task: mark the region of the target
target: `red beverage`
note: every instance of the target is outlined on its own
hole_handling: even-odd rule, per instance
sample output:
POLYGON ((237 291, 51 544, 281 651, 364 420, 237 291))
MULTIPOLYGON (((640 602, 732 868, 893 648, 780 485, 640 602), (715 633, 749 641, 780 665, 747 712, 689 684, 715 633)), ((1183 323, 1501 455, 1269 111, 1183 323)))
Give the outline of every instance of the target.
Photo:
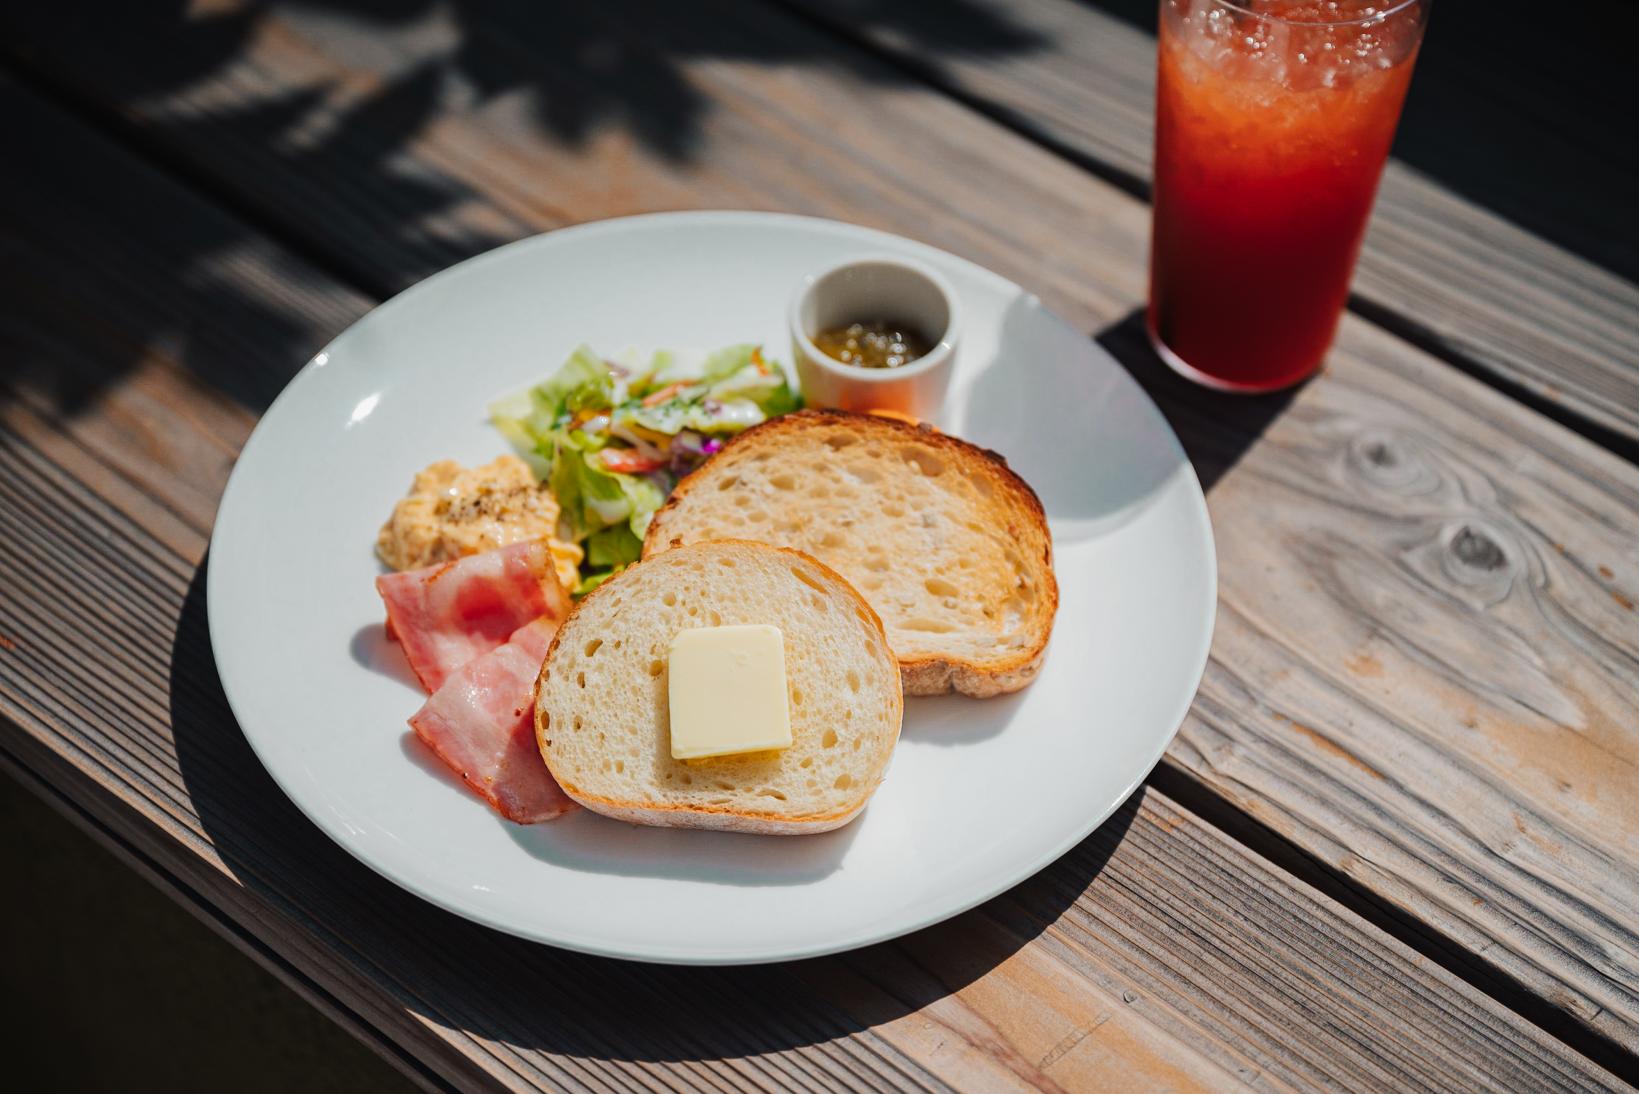
POLYGON ((1151 285, 1147 324, 1158 351, 1177 371, 1214 387, 1262 392, 1291 385, 1317 370, 1336 330, 1375 191, 1391 144, 1426 18, 1427 0, 1262 0, 1161 0, 1151 285))

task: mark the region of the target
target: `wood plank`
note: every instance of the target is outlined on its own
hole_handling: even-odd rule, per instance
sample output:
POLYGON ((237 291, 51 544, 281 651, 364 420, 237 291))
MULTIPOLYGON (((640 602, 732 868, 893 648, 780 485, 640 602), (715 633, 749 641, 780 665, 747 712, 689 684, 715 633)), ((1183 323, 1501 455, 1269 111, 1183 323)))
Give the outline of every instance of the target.
MULTIPOLYGON (((1581 443, 1563 446, 1541 436, 1520 447, 1520 407, 1428 368, 1383 368, 1395 353, 1387 336, 1362 326, 1348 336, 1327 384, 1307 387, 1261 437, 1258 456, 1228 468, 1210 497, 1222 568, 1215 654, 1191 715, 1168 759, 1357 883, 1425 922, 1612 1038, 1631 1044, 1635 1010, 1639 824, 1631 789, 1639 756, 1639 635, 1628 590, 1639 570, 1639 492, 1626 465, 1590 463, 1581 443), (1556 988, 1569 961, 1584 966, 1588 997, 1575 999, 1556 988)), ((1158 375, 1155 382, 1197 452, 1236 444, 1216 407, 1158 375)), ((1131 328, 1111 340, 1140 362, 1149 354, 1131 328)))
MULTIPOLYGON (((1639 445, 1639 286, 1519 227, 1395 159, 1386 171, 1354 285, 1366 313, 1479 368, 1483 373, 1615 435, 1631 455, 1639 445)), ((850 38, 868 43, 911 71, 1005 119, 1008 125, 1147 189, 1153 155, 1154 5, 1147 7, 1150 29, 1141 29, 1079 0, 1006 0, 942 6, 936 15, 886 5, 865 10, 849 0, 778 0, 850 38)), ((1517 147, 1552 143, 1534 136, 1557 125, 1551 120, 1526 121, 1513 110, 1517 147)), ((1608 207, 1609 215, 1632 225, 1631 202, 1608 207)), ((1463 32, 1437 19, 1431 34, 1463 32)), ((1415 100, 1419 83, 1445 74, 1419 73, 1411 93, 1415 100)))
POLYGON ((1167 763, 1248 811, 1497 981, 1532 992, 1602 1042, 1639 1049, 1639 884, 1631 794, 1622 791, 1634 761, 1639 527, 1635 469, 1364 322, 1348 318, 1328 373, 1291 399, 1225 403, 1160 374, 1125 322, 1142 298, 1148 211, 1138 202, 960 106, 770 10, 738 5, 615 5, 544 22, 523 6, 502 2, 391 27, 293 8, 243 12, 249 30, 237 50, 200 56, 191 41, 200 24, 176 28, 160 54, 179 65, 166 94, 134 97, 122 52, 84 41, 74 77, 116 106, 134 130, 320 252, 384 285, 400 285, 471 249, 570 219, 677 206, 777 206, 885 226, 954 250, 1018 279, 1085 330, 1101 331, 1171 415, 1209 486, 1222 559, 1222 619, 1203 696, 1167 763), (622 79, 587 92, 586 73, 560 62, 564 39, 617 67, 622 79), (410 125, 401 117, 406 91, 433 70, 442 89, 410 125), (404 178, 434 216, 403 220, 404 178), (672 127, 657 134, 645 111, 658 111, 672 127), (246 124, 275 115, 277 129, 246 124))
MULTIPOLYGON (((88 173, 123 191, 164 185, 14 87, 0 86, 7 118, 51 136, 26 172, 5 176, 1 239, 25 261, 55 249, 58 223, 154 242, 155 261, 97 282, 95 249, 41 272, 29 310, 7 310, 7 327, 30 331, 46 316, 105 313, 110 296, 123 300, 112 344, 98 323, 50 327, 32 367, 107 360, 95 407, 7 397, 0 456, 0 714, 0 752, 133 864, 354 1029, 371 1029, 457 1086, 658 1087, 1085 1086, 1114 1075, 1143 1086, 1218 1087, 1233 1079, 1272 1087, 1379 1082, 1584 1089, 1613 1085, 1615 1077, 1150 790, 1058 864, 985 907, 926 933, 849 956, 768 968, 687 970, 592 959, 514 940, 426 906, 359 865, 305 821, 273 785, 233 723, 211 663, 203 601, 203 535, 132 504, 124 453, 80 443, 131 381, 119 343, 142 344, 164 326, 139 303, 183 294, 191 269, 160 251, 175 222, 140 216, 140 207, 82 199, 65 182, 88 173)), ((190 350, 142 356, 186 406, 152 438, 154 468, 177 468, 172 454, 241 443, 249 417, 218 412, 215 398, 186 390, 185 373, 214 367, 190 350)), ((252 305, 264 279, 299 285, 308 299, 360 304, 357 294, 265 244, 241 267, 252 305)), ((149 473, 141 496, 162 512, 184 511, 215 463, 195 472, 149 473)), ((243 322, 259 309, 216 309, 193 316, 203 346, 225 321, 250 345, 282 325, 243 322)), ((232 219, 201 204, 191 215, 233 226, 232 219)))
MULTIPOLYGON (((1135 803, 1057 869, 971 915, 897 945, 795 968, 795 977, 842 1010, 826 1039, 871 1029, 929 1069, 928 1083, 1078 1085, 1110 1073, 1183 1086, 1214 1085, 1233 1075, 1301 1085, 1360 1074, 1463 1085, 1466 1076, 1578 1085, 1593 1076, 1580 1061, 1542 1060, 1542 1045, 1563 1050, 1531 1026, 1515 1031, 1505 1010, 1447 976, 1418 971, 1405 950, 1267 867, 1156 794, 1135 803), (1508 1036, 1485 1046, 1465 1041, 1438 1059, 1416 1043, 1445 1011, 1477 1007, 1508 1036), (1222 884, 1196 907, 1149 925, 1145 908, 1174 896, 1205 870, 1220 871, 1222 884), (1063 925, 1057 951, 1042 953, 1028 941, 1055 921, 1072 899, 1093 926, 1063 925), (1385 991, 1409 997, 1403 1026, 1376 1012, 1385 991), (1112 926, 1147 937, 1153 949, 1133 953, 1106 932, 1112 926), (1368 1051, 1330 1031, 1353 1023, 1375 1032, 1368 1051), (1295 954, 1270 946, 1269 935, 1303 923, 1295 954), (1344 955, 1372 954, 1375 977, 1334 963, 1344 955), (1243 998, 1242 964, 1262 970, 1256 1001, 1243 998), (1349 992, 1307 1016, 1308 993, 1335 994, 1341 983, 1349 992), (1268 909, 1247 911, 1240 893, 1261 893, 1268 909), (1178 960, 1184 945, 1201 948, 1199 967, 1178 960), (1472 1069, 1487 1053, 1500 1053, 1497 1068, 1472 1069), (1173 847, 1186 856, 1158 871, 1173 847)), ((642 1033, 603 1051, 765 1054, 764 1039, 792 1036, 757 1021, 758 1011, 802 1010, 787 980, 754 969, 719 975, 596 961, 520 943, 434 911, 367 873, 297 815, 262 772, 232 724, 211 672, 205 645, 201 569, 185 595, 174 641, 141 645, 143 664, 74 660, 85 647, 54 643, 41 626, 17 628, 19 661, 1 665, 6 713, 21 724, 21 761, 98 818, 129 853, 180 878, 172 887, 198 895, 204 914, 239 917, 302 971, 439 1066, 462 1068, 475 1056, 490 1077, 579 1086, 592 1076, 556 1070, 561 1061, 511 1057, 502 1045, 535 1045, 551 1029, 550 1057, 581 1037, 597 1042, 642 1016, 642 1033), (708 977, 715 1021, 748 1039, 666 1042, 664 1010, 698 994, 708 977), (554 988, 565 983, 607 985, 608 998, 554 988), (509 1001, 500 1015, 483 1004, 496 996, 509 1001), (337 985, 337 957, 353 963, 337 985), (483 999, 468 998, 474 979, 484 985, 483 999)), ((118 550, 88 551, 72 540, 56 545, 62 580, 40 580, 24 556, 6 557, 3 572, 27 581, 4 589, 12 620, 39 621, 55 602, 67 616, 85 605, 61 600, 78 578, 128 564, 118 550)), ((749 1073, 760 1086, 828 1069, 843 1083, 915 1080, 911 1064, 804 1057, 794 1070, 749 1073)), ((29 526, 43 509, 26 451, 0 450, 6 481, 28 488, 0 512, 8 529, 29 526)), ((50 499, 80 509, 79 483, 59 479, 50 499)), ((108 626, 137 623, 113 609, 108 626)))
MULTIPOLYGON (((61 746, 31 733, 22 739, 24 763, 59 788, 78 789, 119 838, 181 875, 207 915, 250 917, 250 928, 334 993, 464 1085, 478 1079, 584 1087, 604 1078, 685 1084, 709 1074, 694 1068, 661 1071, 647 1060, 746 1059, 740 1078, 758 1086, 827 1085, 1083 1086, 1103 1075, 1198 1089, 1236 1078, 1280 1086, 1376 1079, 1468 1088, 1487 1082, 1577 1088, 1609 1081, 1534 1029, 1451 978, 1419 969, 1402 948, 1283 877, 1154 793, 1131 805, 1065 864, 984 909, 895 945, 779 970, 683 970, 600 961, 518 942, 433 911, 368 873, 300 818, 260 771, 216 695, 198 712, 179 682, 207 672, 190 650, 203 621, 197 581, 182 614, 170 687, 177 764, 198 817, 181 816, 131 783, 129 773, 65 765, 61 746), (1198 905, 1154 921, 1145 908, 1174 899, 1205 869, 1224 875, 1198 905), (865 1043, 868 1055, 833 1057, 807 1050, 846 1037, 865 1043), (1418 1042, 1432 1029, 1464 1038, 1437 1054, 1418 1042), (703 1015, 675 1031, 676 1010, 704 1005, 703 1015), (581 1056, 601 1059, 618 1073, 573 1069, 581 1056), (1122 932, 1135 932, 1152 948, 1130 949, 1122 932), (1380 1001, 1389 993, 1405 1008, 1382 1014, 1380 1001), (1050 947, 1029 941, 1046 928, 1054 933, 1050 947), (1186 856, 1158 871, 1173 846, 1186 856)), ((71 715, 95 736, 117 732, 83 705, 71 715)))

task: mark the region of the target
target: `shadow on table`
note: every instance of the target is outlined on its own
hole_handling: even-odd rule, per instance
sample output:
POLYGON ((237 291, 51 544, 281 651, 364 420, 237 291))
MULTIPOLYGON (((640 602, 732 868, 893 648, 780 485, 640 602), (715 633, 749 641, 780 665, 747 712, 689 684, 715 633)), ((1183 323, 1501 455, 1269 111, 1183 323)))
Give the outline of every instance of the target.
MULTIPOLYGON (((955 919, 899 940, 838 956, 770 966, 688 968, 594 958, 522 940, 476 925, 413 897, 355 861, 300 814, 261 767, 228 708, 212 658, 205 607, 205 564, 191 579, 172 653, 170 714, 185 789, 215 850, 237 881, 290 919, 276 927, 291 943, 264 936, 273 952, 302 951, 302 933, 391 975, 376 986, 406 1009, 491 1042, 554 1054, 617 1061, 711 1060, 831 1042, 902 1017, 965 987, 1016 952, 1055 920, 1094 882, 1135 816, 1143 790, 1059 861, 1007 893, 955 919)), ((407 1021, 387 1036, 415 1036, 416 1023, 407 1021)), ((319 969, 300 970, 323 980, 319 969)))
MULTIPOLYGON (((0 81, 0 105, 27 160, 0 174, 0 233, 9 247, 0 275, 14 320, 0 337, 0 384, 45 391, 58 411, 72 415, 144 363, 168 356, 251 409, 265 408, 292 372, 367 306, 461 260, 526 235, 587 203, 538 178, 527 150, 548 147, 564 162, 608 141, 633 148, 630 178, 587 178, 592 190, 643 191, 646 172, 673 173, 700 158, 715 110, 704 72, 758 66, 800 72, 841 70, 870 87, 897 88, 922 79, 770 5, 644 0, 568 3, 313 0, 221 5, 155 0, 120 5, 8 5, 0 15, 0 55, 26 77, 0 81), (497 152, 485 169, 509 195, 502 204, 482 198, 440 159, 471 160, 459 147, 437 150, 434 130, 479 114, 496 147, 518 146, 515 161, 497 152)), ((937 9, 891 0, 843 0, 850 22, 922 44, 929 57, 1005 57, 1040 50, 1045 40, 1008 13, 980 0, 950 0, 937 9)), ((594 202, 596 216, 623 210, 594 202)))
POLYGON ((1095 333, 1095 340, 1125 367, 1160 409, 1181 442, 1204 491, 1210 491, 1305 387, 1301 385, 1266 395, 1231 395, 1207 389, 1178 375, 1157 356, 1146 334, 1143 309, 1136 309, 1123 320, 1095 333))

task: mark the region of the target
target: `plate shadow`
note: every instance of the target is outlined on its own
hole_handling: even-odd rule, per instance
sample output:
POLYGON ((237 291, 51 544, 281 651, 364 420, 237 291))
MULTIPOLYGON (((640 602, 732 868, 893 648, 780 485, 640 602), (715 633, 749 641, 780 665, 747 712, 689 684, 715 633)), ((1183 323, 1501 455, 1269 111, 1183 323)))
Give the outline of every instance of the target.
POLYGON ((528 826, 506 824, 507 835, 537 859, 576 870, 617 875, 684 879, 731 886, 770 886, 802 884, 822 878, 839 868, 864 818, 828 833, 797 837, 639 827, 581 810, 548 824, 528 826))
POLYGON ((356 664, 403 684, 419 693, 422 689, 399 644, 388 638, 383 623, 375 622, 359 627, 349 644, 349 651, 356 664))
POLYGON ((1309 381, 1279 392, 1260 395, 1236 395, 1210 390, 1180 377, 1155 354, 1145 329, 1142 307, 1094 335, 1095 340, 1116 358, 1152 399, 1179 439, 1204 491, 1209 492, 1302 391, 1309 381))
MULTIPOLYGON (((177 624, 169 679, 172 729, 184 786, 212 848, 258 910, 257 944, 327 991, 332 1008, 360 989, 446 1028, 464 1030, 481 1039, 564 1056, 614 1061, 705 1061, 829 1043, 913 1013, 985 975, 1052 924, 1097 878, 1136 814, 1142 790, 1089 837, 1036 876, 967 914, 899 940, 832 957, 769 965, 691 968, 593 957, 519 939, 444 911, 406 892, 352 858, 299 812, 261 767, 228 708, 212 656, 205 607, 206 560, 192 578, 177 624), (914 976, 887 971, 914 965, 914 976)), ((797 870, 811 869, 848 838, 844 828, 830 850, 824 843, 797 870)), ((352 1018, 379 1028, 380 1019, 352 1018)))
POLYGON ((928 697, 907 697, 901 739, 947 747, 974 744, 995 736, 1009 727, 1023 703, 1024 692, 983 699, 974 699, 954 694, 928 697))
POLYGON ((1117 369, 1086 367, 1086 336, 1052 317, 1036 297, 1022 294, 1008 306, 1002 321, 998 352, 973 381, 961 425, 964 437, 1000 452, 1036 492, 1051 522, 1055 543, 1075 542, 1109 533, 1143 512, 1186 466, 1185 456, 1142 397, 1117 369), (1040 398, 1043 390, 1053 392, 1053 399, 1040 398))

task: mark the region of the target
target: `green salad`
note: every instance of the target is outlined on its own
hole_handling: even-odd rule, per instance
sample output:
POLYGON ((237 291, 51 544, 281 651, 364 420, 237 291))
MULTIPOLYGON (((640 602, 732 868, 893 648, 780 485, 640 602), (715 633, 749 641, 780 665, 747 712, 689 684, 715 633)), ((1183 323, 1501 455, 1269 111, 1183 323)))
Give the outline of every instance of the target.
POLYGON ((549 485, 560 505, 559 537, 583 545, 582 580, 572 592, 579 597, 639 558, 643 536, 653 515, 680 479, 721 447, 729 436, 800 406, 800 398, 779 367, 763 359, 759 346, 734 345, 703 356, 661 351, 642 363, 604 359, 585 346, 577 349, 551 379, 490 406, 491 420, 549 485))

